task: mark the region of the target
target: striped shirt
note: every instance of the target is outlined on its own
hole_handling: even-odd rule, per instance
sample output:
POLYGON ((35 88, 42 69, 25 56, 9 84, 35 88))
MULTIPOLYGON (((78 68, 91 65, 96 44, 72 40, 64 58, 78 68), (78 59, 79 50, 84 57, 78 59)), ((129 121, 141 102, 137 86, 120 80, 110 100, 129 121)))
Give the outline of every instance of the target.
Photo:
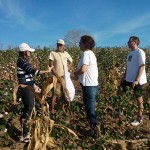
POLYGON ((20 57, 18 57, 17 66, 17 72, 18 80, 19 84, 23 84, 28 85, 33 87, 34 84, 33 75, 37 75, 39 74, 39 70, 35 69, 30 65, 28 61, 23 59, 20 57))

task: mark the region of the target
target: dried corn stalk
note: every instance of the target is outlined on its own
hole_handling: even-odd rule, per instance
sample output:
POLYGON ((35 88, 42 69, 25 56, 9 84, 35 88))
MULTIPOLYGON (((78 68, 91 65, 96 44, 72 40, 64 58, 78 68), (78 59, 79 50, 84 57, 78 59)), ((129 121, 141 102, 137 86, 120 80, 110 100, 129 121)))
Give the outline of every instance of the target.
POLYGON ((13 92, 14 104, 17 104, 16 99, 17 91, 19 87, 20 86, 24 88, 26 88, 25 87, 29 89, 34 93, 35 97, 35 98, 42 106, 42 114, 40 118, 35 117, 37 113, 34 108, 31 119, 29 123, 30 125, 30 129, 31 139, 28 146, 28 150, 46 150, 48 146, 51 149, 60 149, 57 143, 53 138, 54 137, 50 137, 50 134, 53 128, 54 127, 61 128, 66 130, 70 133, 73 134, 78 140, 78 136, 75 133, 75 132, 68 128, 64 126, 56 124, 54 124, 54 121, 49 118, 49 114, 50 114, 49 110, 49 106, 48 103, 45 102, 45 97, 46 99, 47 95, 49 92, 53 87, 56 88, 57 78, 52 76, 48 78, 47 79, 42 90, 42 98, 40 98, 38 94, 34 92, 34 90, 32 87, 24 85, 18 85, 15 87, 13 92))

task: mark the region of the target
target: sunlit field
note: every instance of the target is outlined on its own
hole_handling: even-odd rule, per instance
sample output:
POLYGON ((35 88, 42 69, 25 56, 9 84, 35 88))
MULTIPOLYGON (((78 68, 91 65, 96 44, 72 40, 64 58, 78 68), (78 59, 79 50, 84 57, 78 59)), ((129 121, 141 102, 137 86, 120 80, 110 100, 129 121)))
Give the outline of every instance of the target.
MULTIPOLYGON (((69 149, 85 150, 89 149, 94 150, 127 150, 148 150, 150 147, 150 77, 150 50, 144 49, 146 56, 146 68, 148 83, 144 87, 144 119, 143 123, 136 127, 131 126, 130 123, 136 116, 137 109, 136 100, 130 88, 126 93, 123 93, 120 84, 122 78, 125 71, 125 67, 128 50, 122 47, 116 47, 112 48, 96 48, 94 51, 97 57, 99 73, 99 91, 96 102, 96 110, 98 118, 100 130, 100 137, 95 142, 90 135, 90 129, 86 117, 82 100, 82 93, 78 82, 73 75, 73 73, 77 66, 77 63, 81 55, 79 48, 69 48, 68 51, 73 58, 73 66, 71 72, 71 77, 76 90, 76 95, 73 102, 67 102, 60 98, 57 100, 57 104, 55 106, 56 114, 51 114, 51 100, 52 92, 48 90, 48 82, 45 80, 48 79, 49 75, 35 77, 36 82, 40 88, 46 91, 42 108, 34 111, 30 123, 31 127, 30 131, 32 135, 31 140, 29 144, 21 143, 18 137, 21 131, 19 120, 19 111, 23 106, 20 98, 17 98, 17 102, 14 106, 13 93, 14 89, 17 85, 16 68, 16 63, 18 55, 18 51, 14 49, 15 50, 0 51, 0 114, 4 115, 0 119, 0 149, 28 149, 32 150, 45 148, 50 149, 69 149)), ((37 49, 30 59, 31 64, 37 68, 46 69, 48 65, 48 56, 50 51, 47 49, 37 49)), ((34 100, 40 102, 43 93, 40 93, 34 100)))

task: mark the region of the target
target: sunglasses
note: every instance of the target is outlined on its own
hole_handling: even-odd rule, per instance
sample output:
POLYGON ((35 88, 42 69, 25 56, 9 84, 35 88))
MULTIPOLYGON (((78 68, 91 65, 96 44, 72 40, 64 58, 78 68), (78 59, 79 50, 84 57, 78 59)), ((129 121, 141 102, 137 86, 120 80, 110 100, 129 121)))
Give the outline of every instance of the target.
POLYGON ((63 44, 61 44, 57 43, 57 46, 63 46, 63 44))
POLYGON ((130 40, 127 42, 130 43, 135 42, 130 40))

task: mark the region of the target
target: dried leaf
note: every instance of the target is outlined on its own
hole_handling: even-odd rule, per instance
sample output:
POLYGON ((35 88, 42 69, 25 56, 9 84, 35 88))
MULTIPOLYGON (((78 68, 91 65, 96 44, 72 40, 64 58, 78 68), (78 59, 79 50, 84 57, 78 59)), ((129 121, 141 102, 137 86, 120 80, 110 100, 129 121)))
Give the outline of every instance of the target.
POLYGON ((62 125, 56 124, 53 125, 56 127, 61 128, 66 130, 70 133, 74 135, 76 138, 77 139, 79 139, 76 133, 72 130, 62 125))

